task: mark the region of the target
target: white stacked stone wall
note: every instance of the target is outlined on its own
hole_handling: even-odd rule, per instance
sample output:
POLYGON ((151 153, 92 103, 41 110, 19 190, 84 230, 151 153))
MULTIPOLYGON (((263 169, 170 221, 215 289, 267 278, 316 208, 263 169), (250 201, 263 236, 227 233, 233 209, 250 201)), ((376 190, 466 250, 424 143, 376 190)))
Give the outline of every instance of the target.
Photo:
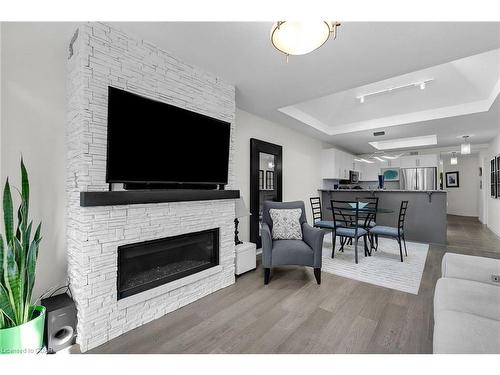
POLYGON ((150 98, 181 107, 231 123, 231 134, 228 188, 235 188, 233 161, 235 106, 235 88, 215 76, 178 60, 170 54, 145 41, 102 23, 87 23, 79 26, 76 38, 72 44, 72 56, 68 59, 67 174, 68 212, 67 222, 68 270, 72 292, 78 308, 78 342, 83 351, 93 348, 125 332, 166 314, 217 290, 234 283, 234 200, 228 200, 111 206, 107 207, 80 207, 80 191, 103 191, 109 189, 105 180, 108 86, 116 87, 150 98), (117 248, 122 245, 198 231, 212 228, 220 228, 219 266, 127 298, 117 301, 117 248))

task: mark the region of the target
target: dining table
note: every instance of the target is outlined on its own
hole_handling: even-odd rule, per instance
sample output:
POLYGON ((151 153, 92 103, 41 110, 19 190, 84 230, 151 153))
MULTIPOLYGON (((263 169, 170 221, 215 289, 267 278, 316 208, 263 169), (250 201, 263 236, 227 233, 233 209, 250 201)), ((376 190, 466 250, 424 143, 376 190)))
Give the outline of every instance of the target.
MULTIPOLYGON (((354 206, 348 206, 344 207, 340 210, 343 214, 351 217, 351 224, 355 223, 355 218, 353 221, 352 218, 355 214, 357 209, 359 214, 360 213, 368 214, 365 224, 369 223, 373 219, 369 217, 376 214, 388 214, 395 213, 395 209, 392 208, 380 207, 375 208, 371 207, 356 208, 354 204, 354 206)), ((375 248, 372 237, 368 236, 370 243, 370 248, 369 255, 371 255, 371 250, 375 248)), ((341 238, 341 246, 343 247, 346 241, 341 238)), ((348 243, 352 245, 352 239, 349 239, 348 243)), ((331 206, 326 208, 331 211, 333 210, 331 206)), ((378 239, 377 242, 378 245, 378 239)), ((357 253, 356 256, 357 259, 357 253)))

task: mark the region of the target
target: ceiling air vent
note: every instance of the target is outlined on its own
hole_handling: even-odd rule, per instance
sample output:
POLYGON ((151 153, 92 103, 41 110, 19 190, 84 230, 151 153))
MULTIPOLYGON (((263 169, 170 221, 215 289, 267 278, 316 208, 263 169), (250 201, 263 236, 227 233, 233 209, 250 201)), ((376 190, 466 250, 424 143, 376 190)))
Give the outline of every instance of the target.
POLYGON ((376 136, 381 136, 385 135, 385 131, 377 131, 379 132, 374 132, 373 135, 376 136))
POLYGON ((418 151, 412 151, 408 154, 412 156, 419 155, 418 151))

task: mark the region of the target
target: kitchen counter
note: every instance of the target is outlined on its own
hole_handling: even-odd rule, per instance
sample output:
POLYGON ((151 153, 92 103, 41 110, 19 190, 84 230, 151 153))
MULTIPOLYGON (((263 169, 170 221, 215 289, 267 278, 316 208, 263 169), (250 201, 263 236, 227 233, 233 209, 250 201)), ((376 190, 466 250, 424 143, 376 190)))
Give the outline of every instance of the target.
POLYGON ((373 193, 394 192, 417 193, 446 193, 446 191, 444 190, 412 190, 390 189, 318 189, 318 191, 331 192, 343 191, 350 192, 364 192, 373 193))
POLYGON ((319 189, 322 204, 323 220, 333 220, 331 209, 328 209, 331 200, 354 200, 357 198, 370 197, 374 196, 379 198, 379 207, 393 210, 395 213, 385 214, 377 214, 376 222, 378 225, 391 226, 396 227, 401 201, 405 200, 409 201, 405 224, 405 232, 406 240, 430 243, 446 244, 447 238, 447 196, 446 191, 440 190, 427 190, 423 191, 409 190, 398 190, 394 189, 382 190, 354 189, 340 189, 336 190, 328 189, 319 189))

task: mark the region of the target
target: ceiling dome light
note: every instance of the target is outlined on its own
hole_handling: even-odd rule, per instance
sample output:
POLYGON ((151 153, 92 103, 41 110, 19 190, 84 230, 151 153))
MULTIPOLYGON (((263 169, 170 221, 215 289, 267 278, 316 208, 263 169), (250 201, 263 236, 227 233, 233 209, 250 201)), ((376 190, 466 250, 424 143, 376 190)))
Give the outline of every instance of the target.
POLYGON ((470 154, 471 152, 471 145, 467 140, 469 136, 463 136, 464 139, 464 143, 461 144, 461 154, 463 155, 470 154))
POLYGON ((457 165, 458 161, 458 159, 455 152, 454 153, 453 151, 452 156, 450 159, 450 164, 453 165, 457 165))
POLYGON ((271 32, 271 42, 275 48, 287 55, 301 55, 309 53, 322 46, 329 38, 332 33, 335 40, 336 36, 336 29, 341 24, 337 22, 319 21, 278 21, 273 26, 271 32))

